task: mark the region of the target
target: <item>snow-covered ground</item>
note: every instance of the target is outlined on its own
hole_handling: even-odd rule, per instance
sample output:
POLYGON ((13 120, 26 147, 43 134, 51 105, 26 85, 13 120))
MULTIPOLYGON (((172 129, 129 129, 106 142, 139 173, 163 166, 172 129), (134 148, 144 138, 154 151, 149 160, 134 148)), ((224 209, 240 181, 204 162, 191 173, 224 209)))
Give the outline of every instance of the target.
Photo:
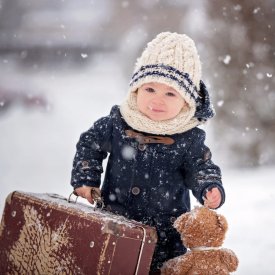
MULTIPOLYGON (((81 132, 89 128, 94 120, 108 113, 113 104, 119 104, 124 97, 127 89, 127 81, 118 69, 119 62, 108 62, 114 57, 102 58, 99 54, 90 67, 63 71, 59 68, 53 68, 49 70, 39 70, 35 73, 17 68, 10 62, 2 63, 0 67, 1 71, 0 82, 2 87, 8 87, 13 90, 28 91, 29 96, 40 94, 45 95, 49 103, 45 110, 27 110, 22 107, 11 109, 6 115, 0 116, 0 182, 1 186, 0 199, 0 211, 2 212, 6 197, 11 191, 18 190, 33 192, 40 192, 57 193, 67 197, 72 190, 69 183, 72 161, 75 151, 75 145, 81 132)), ((226 203, 218 212, 226 216, 229 224, 229 229, 224 246, 233 250, 239 258, 240 264, 237 274, 244 275, 275 274, 274 260, 275 252, 275 207, 274 203, 275 195, 275 167, 263 167, 258 169, 244 170, 235 170, 223 169, 223 177, 227 195, 226 203)), ((219 151, 213 154, 218 155, 219 151)))

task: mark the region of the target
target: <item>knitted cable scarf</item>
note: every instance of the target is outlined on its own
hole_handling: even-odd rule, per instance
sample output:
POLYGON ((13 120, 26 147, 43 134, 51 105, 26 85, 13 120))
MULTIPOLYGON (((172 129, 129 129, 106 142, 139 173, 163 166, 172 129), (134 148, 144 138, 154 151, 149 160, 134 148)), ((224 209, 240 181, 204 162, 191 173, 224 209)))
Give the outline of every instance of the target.
POLYGON ((126 123, 134 129, 138 131, 159 135, 170 135, 182 133, 187 131, 195 127, 201 123, 194 117, 195 107, 192 108, 187 105, 183 108, 177 116, 171 119, 160 121, 155 121, 149 118, 143 114, 138 110, 137 103, 137 92, 130 92, 126 100, 122 103, 120 107, 120 111, 126 123))

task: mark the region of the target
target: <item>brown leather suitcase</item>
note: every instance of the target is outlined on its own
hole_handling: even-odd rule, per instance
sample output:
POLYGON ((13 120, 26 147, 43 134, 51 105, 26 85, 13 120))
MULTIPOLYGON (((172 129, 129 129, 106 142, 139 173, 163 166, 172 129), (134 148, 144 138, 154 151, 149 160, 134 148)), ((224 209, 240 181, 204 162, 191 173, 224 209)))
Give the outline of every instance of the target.
POLYGON ((0 228, 0 274, 80 274, 117 275, 122 274, 129 275, 136 274, 143 275, 149 273, 151 261, 157 239, 155 229, 137 222, 128 220, 105 211, 96 209, 84 204, 69 202, 64 198, 53 194, 37 194, 18 192, 13 192, 7 197, 0 228))

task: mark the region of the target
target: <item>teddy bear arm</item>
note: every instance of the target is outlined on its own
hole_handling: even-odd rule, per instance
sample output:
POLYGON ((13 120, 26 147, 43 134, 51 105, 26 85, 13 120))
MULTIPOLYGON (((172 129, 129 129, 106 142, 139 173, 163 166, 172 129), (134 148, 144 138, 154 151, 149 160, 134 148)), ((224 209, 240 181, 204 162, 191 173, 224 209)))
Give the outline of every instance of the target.
POLYGON ((185 255, 174 258, 166 262, 161 269, 161 275, 182 275, 187 274, 190 269, 192 268, 193 264, 193 257, 192 253, 186 253, 185 255))
POLYGON ((229 272, 233 272, 237 270, 238 264, 239 262, 237 257, 233 251, 229 249, 222 249, 220 252, 220 256, 221 260, 225 265, 228 269, 229 272))

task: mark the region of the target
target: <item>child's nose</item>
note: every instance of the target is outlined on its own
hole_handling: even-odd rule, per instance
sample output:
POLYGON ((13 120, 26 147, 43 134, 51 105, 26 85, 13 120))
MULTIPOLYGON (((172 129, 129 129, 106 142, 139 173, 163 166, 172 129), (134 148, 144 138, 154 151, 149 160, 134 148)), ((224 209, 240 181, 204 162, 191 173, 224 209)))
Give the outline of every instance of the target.
POLYGON ((154 96, 153 101, 154 103, 159 104, 163 104, 164 102, 164 96, 162 95, 158 95, 158 94, 154 96))

